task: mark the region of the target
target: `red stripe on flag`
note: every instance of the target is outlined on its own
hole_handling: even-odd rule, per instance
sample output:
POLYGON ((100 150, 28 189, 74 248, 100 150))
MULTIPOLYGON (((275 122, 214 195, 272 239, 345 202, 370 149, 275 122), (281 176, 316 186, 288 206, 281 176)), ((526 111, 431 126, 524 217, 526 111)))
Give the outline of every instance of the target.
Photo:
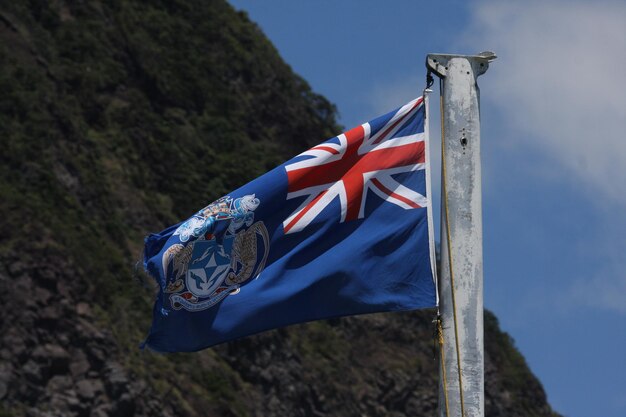
POLYGON ((403 116, 397 120, 382 134, 372 143, 377 144, 384 140, 391 130, 393 130, 398 124, 402 122, 422 103, 423 99, 421 97, 408 112, 403 116))
POLYGON ((319 145, 312 148, 310 149, 312 150, 320 150, 328 152, 332 154, 339 154, 339 152, 338 150, 328 146, 319 145))
POLYGON ((411 200, 401 195, 397 194, 390 190, 386 187, 376 178, 372 178, 371 181, 373 184, 383 192, 388 195, 407 204, 408 205, 413 208, 420 208, 422 207, 411 200))
POLYGON ((291 220, 287 225, 288 226, 284 226, 284 234, 288 233, 291 228, 320 200, 323 195, 325 195, 328 190, 326 190, 321 193, 313 200, 306 206, 302 209, 302 211, 291 220))

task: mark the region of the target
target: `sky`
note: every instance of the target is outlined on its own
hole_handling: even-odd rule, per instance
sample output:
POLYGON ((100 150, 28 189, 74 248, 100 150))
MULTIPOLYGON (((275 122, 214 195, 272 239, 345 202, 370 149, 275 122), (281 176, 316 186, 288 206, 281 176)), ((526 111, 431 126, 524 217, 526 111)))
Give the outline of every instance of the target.
MULTIPOLYGON (((425 57, 429 52, 471 54, 490 49, 499 57, 479 80, 481 92, 485 306, 497 314, 502 328, 509 333, 546 390, 550 404, 565 417, 626 417, 626 206, 626 2, 559 0, 532 1, 440 1, 436 2, 353 0, 290 1, 286 0, 230 0, 235 7, 247 12, 274 44, 286 62, 318 92, 337 105, 341 124, 349 128, 389 111, 420 95, 425 85, 425 57)), ((437 90, 432 98, 431 134, 435 151, 438 147, 437 90)), ((439 189, 438 164, 433 164, 433 189, 439 189)), ((434 151, 433 161, 441 156, 434 151)))

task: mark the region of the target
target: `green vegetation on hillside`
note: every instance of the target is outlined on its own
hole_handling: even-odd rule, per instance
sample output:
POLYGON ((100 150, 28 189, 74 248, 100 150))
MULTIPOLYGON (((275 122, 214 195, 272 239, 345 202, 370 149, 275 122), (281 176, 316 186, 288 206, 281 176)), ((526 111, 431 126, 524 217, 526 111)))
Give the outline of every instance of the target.
POLYGON ((93 304, 99 325, 112 330, 125 363, 165 392, 158 379, 183 368, 208 400, 217 396, 226 404, 231 397, 214 387, 230 388, 218 381, 228 377, 228 371, 200 372, 178 356, 141 355, 136 347, 149 326, 152 297, 132 280, 134 263, 139 258, 143 236, 180 220, 212 200, 258 176, 309 145, 337 133, 333 106, 310 90, 307 83, 293 73, 254 24, 222 1, 96 1, 88 2, 32 2, 4 3, 0 9, 0 148, 1 230, 0 254, 6 263, 17 257, 24 263, 52 264, 52 278, 71 281, 73 303, 84 301, 93 304))
POLYGON ((335 133, 334 108, 323 98, 311 92, 307 84, 285 65, 257 27, 222 1, 162 2, 119 1, 115 2, 21 3, 3 6, 1 14, 3 26, 0 59, 0 140, 1 152, 0 187, 5 204, 0 205, 4 234, 12 240, 3 242, 6 250, 25 244, 56 252, 82 271, 77 275, 88 289, 88 298, 95 297, 104 315, 121 314, 111 321, 122 323, 130 322, 123 312, 136 303, 136 289, 130 280, 132 261, 138 258, 143 235, 180 220, 214 199, 256 177, 314 141, 335 133))

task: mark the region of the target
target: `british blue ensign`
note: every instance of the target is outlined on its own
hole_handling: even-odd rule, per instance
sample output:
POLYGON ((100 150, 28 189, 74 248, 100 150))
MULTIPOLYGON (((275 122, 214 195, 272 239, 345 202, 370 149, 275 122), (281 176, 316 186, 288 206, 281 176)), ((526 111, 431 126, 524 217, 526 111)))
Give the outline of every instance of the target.
POLYGON ((436 300, 429 176, 428 140, 425 130, 425 109, 423 99, 418 98, 395 111, 363 124, 306 151, 264 175, 210 204, 183 222, 146 238, 144 261, 146 269, 159 283, 160 289, 155 305, 153 323, 145 345, 157 351, 193 351, 265 330, 300 322, 355 314, 434 307, 436 300))

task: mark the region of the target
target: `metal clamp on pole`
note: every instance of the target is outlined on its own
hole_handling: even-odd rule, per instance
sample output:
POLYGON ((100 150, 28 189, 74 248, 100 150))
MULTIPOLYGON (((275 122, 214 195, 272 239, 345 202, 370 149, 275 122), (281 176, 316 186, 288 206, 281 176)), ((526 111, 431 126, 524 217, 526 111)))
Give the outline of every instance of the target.
POLYGON ((425 62, 428 70, 440 77, 442 130, 442 179, 441 276, 439 282, 439 293, 443 340, 441 351, 439 413, 440 417, 484 417, 483 273, 480 141, 480 119, 478 77, 486 72, 490 62, 497 57, 490 51, 471 56, 444 54, 429 54, 425 62))

